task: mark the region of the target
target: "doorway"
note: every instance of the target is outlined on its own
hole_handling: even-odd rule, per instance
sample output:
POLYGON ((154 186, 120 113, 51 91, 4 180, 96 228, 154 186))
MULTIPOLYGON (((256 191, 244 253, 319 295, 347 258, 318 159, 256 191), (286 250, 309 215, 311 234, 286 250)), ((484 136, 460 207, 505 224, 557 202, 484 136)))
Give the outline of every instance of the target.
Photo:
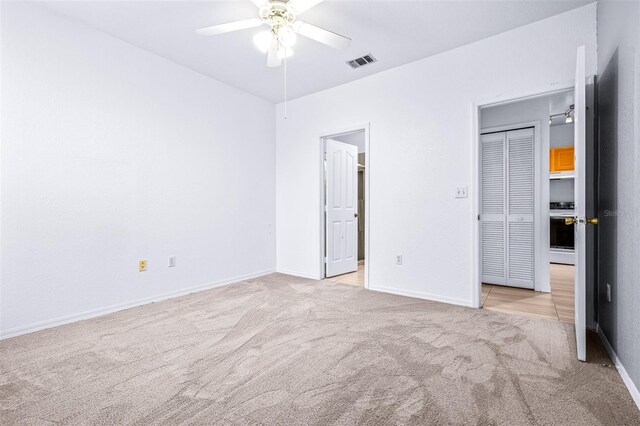
POLYGON ((368 288, 368 235, 369 175, 368 171, 369 161, 369 141, 368 126, 358 126, 351 130, 329 133, 321 137, 322 183, 321 217, 322 229, 321 233, 322 277, 333 282, 368 288))
POLYGON ((574 192, 573 173, 573 90, 565 90, 480 108, 479 169, 480 264, 482 288, 480 306, 490 310, 574 323, 574 284, 575 276, 574 233, 573 226, 565 224, 565 217, 573 217, 574 192))
MULTIPOLYGON (((473 262, 472 295, 475 307, 482 308, 483 302, 482 273, 482 246, 481 221, 482 217, 481 194, 481 143, 482 125, 481 121, 482 111, 493 106, 507 105, 520 101, 538 98, 573 89, 574 105, 571 117, 574 123, 574 192, 575 196, 574 217, 566 217, 566 223, 574 225, 575 254, 574 301, 574 323, 577 359, 586 361, 586 338, 587 326, 592 324, 594 308, 593 301, 594 280, 597 261, 597 253, 593 225, 597 225, 598 217, 590 217, 597 209, 594 196, 597 185, 597 176, 593 160, 595 151, 593 101, 593 77, 586 77, 586 46, 579 46, 576 51, 575 77, 572 81, 553 85, 554 91, 548 85, 545 90, 533 91, 516 96, 512 95, 496 97, 486 102, 475 102, 472 106, 472 122, 475 130, 473 137, 473 181, 472 192, 476 208, 473 215, 473 262), (592 260, 588 265, 587 260, 592 260)), ((548 193, 542 204, 543 217, 550 217, 548 193)), ((549 158, 542 154, 540 162, 543 166, 540 170, 549 170, 549 158)), ((549 262, 541 262, 538 255, 537 265, 545 265, 549 262)), ((548 250, 542 250, 542 257, 547 256, 548 250)), ((543 189, 547 185, 538 185, 543 189)))

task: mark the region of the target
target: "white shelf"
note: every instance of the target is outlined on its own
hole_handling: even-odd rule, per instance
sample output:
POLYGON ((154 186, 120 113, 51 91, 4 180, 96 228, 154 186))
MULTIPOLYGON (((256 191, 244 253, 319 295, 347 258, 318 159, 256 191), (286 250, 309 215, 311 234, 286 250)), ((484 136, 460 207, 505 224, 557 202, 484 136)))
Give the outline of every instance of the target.
POLYGON ((568 171, 566 172, 554 172, 549 175, 550 180, 568 179, 572 179, 576 176, 574 171, 568 171))

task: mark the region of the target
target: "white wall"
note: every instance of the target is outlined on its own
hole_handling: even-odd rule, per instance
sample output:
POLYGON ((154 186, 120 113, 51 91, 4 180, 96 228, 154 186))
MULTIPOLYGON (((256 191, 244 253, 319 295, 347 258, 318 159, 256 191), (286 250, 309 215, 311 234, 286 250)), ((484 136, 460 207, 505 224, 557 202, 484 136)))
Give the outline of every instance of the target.
MULTIPOLYGON (((574 124, 563 124, 561 125, 555 125, 550 127, 550 147, 557 147, 570 146, 574 145, 574 124)), ((550 201, 574 201, 574 179, 561 179, 550 182, 550 201)))
POLYGON ((0 328, 4 336, 213 284, 267 272, 275 268, 275 130, 273 105, 84 26, 57 17, 38 7, 11 2, 2 3, 2 113, 1 186, 2 235, 0 328), (137 260, 148 259, 148 272, 137 273, 137 260), (167 268, 167 257, 175 254, 178 266, 167 268))
POLYGON ((640 272, 640 159, 640 1, 610 1, 598 1, 598 76, 599 155, 600 167, 599 181, 598 268, 598 323, 602 334, 606 338, 617 355, 612 357, 639 407, 640 403, 640 296, 639 276, 640 272), (606 284, 611 284, 611 300, 608 301, 606 284))
POLYGON ((570 146, 574 145, 574 124, 562 124, 560 125, 555 125, 550 127, 550 147, 559 147, 570 146))
POLYGON ((595 3, 576 10, 354 82, 289 102, 287 121, 283 120, 283 105, 278 105, 277 122, 277 269, 282 272, 315 277, 320 277, 320 163, 319 135, 370 121, 370 139, 368 169, 370 176, 370 288, 468 305, 472 305, 472 228, 475 220, 474 193, 467 199, 454 199, 456 186, 472 186, 473 102, 483 102, 532 90, 552 90, 574 79, 576 47, 583 44, 587 46, 587 74, 595 74, 595 3), (395 265, 395 254, 403 254, 403 266, 395 265))

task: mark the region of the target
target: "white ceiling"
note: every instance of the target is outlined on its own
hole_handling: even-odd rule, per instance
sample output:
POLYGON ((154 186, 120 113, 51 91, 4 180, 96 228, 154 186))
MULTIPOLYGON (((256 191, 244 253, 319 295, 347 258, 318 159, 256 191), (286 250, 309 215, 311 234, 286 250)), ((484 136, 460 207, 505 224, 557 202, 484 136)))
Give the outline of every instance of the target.
MULTIPOLYGON (((350 49, 340 51, 301 37, 296 44, 294 57, 288 59, 288 97, 294 98, 329 88, 467 44, 587 4, 591 0, 525 1, 333 1, 329 0, 300 15, 302 19, 353 39, 350 49), (379 61, 355 71, 344 62, 368 53, 373 54, 379 61)), ((251 37, 265 27, 208 37, 196 35, 195 29, 220 23, 257 16, 257 8, 248 0, 226 1, 78 1, 43 1, 43 6, 55 12, 97 28, 118 38, 196 71, 273 102, 284 100, 283 69, 267 69, 265 56, 254 47, 251 37)))

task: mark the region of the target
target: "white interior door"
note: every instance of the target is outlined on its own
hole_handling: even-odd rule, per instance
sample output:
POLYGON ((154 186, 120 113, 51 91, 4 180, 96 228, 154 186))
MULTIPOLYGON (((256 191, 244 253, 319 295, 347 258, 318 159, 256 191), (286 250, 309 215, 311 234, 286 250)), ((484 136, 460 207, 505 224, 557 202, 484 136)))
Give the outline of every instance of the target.
POLYGON ((534 191, 535 185, 534 128, 527 128, 506 132, 508 173, 507 177, 507 285, 522 288, 534 289, 535 258, 534 253, 535 248, 534 227, 534 191))
POLYGON ((505 132, 481 134, 481 137, 481 241, 481 255, 482 283, 506 285, 506 229, 505 222, 506 202, 505 198, 506 172, 506 160, 505 156, 506 136, 505 132))
POLYGON ((575 325, 578 360, 586 361, 586 169, 586 83, 585 46, 580 46, 577 51, 575 84, 574 115, 575 175, 575 222, 574 226, 575 238, 575 325))
POLYGON ((356 146, 333 140, 326 139, 326 221, 325 225, 326 233, 326 276, 329 277, 355 271, 357 270, 357 235, 358 231, 357 196, 357 166, 358 150, 356 146))

